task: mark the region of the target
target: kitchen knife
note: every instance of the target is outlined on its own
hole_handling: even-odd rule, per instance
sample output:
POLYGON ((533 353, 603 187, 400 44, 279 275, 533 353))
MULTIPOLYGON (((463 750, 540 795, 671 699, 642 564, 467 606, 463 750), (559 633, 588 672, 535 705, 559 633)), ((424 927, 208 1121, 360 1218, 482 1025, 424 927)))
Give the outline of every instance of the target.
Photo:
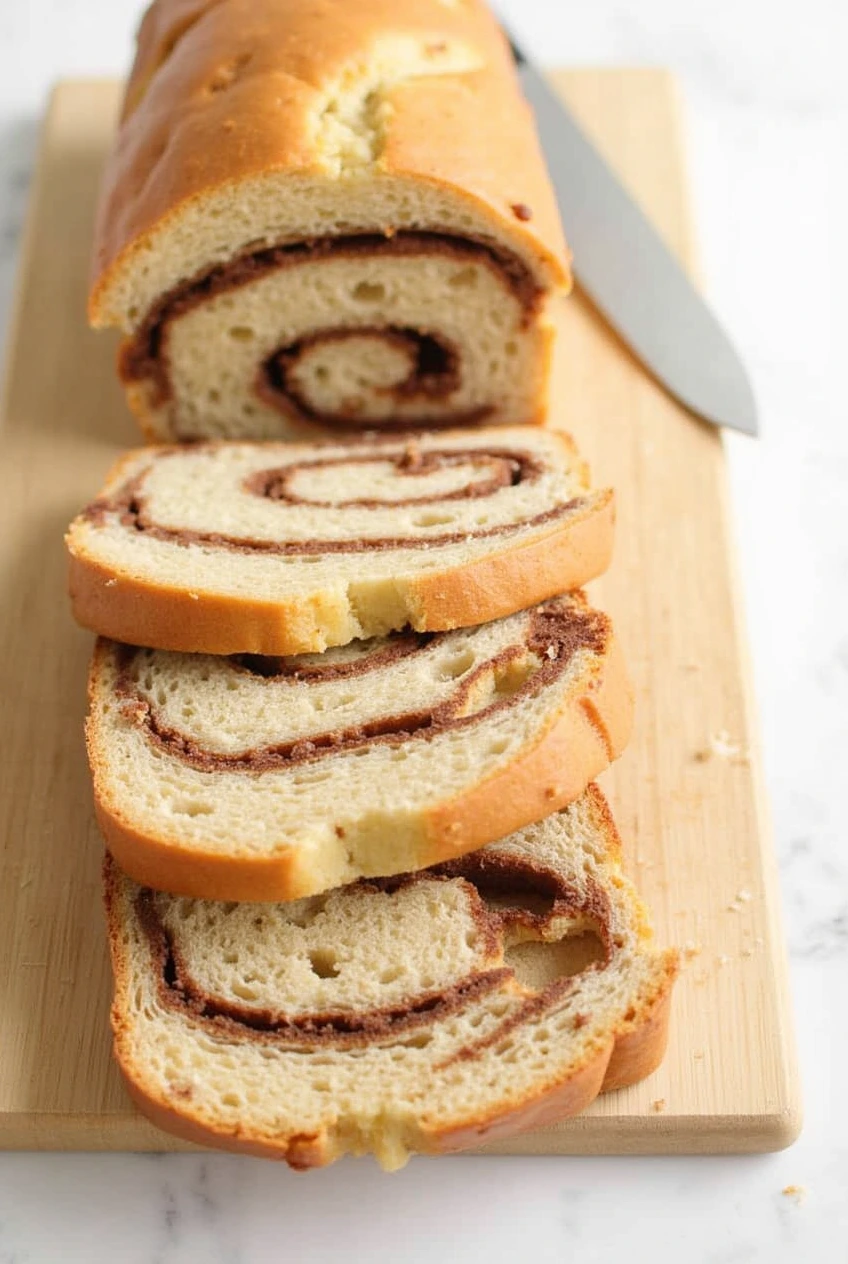
POLYGON ((574 251, 574 272, 582 289, 648 369, 674 397, 703 420, 757 435, 756 406, 747 373, 726 334, 662 239, 573 120, 561 99, 510 38, 524 93, 534 112, 569 241, 574 251))

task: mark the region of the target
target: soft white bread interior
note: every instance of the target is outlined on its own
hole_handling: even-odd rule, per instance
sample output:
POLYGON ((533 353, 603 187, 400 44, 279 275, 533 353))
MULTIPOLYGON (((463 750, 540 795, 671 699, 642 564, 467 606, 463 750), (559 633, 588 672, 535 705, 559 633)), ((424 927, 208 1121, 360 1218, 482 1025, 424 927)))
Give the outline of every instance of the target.
POLYGON ((527 296, 515 291, 488 253, 419 238, 370 243, 348 253, 311 251, 265 267, 255 266, 236 287, 204 288, 202 301, 182 304, 140 337, 126 342, 120 364, 130 403, 150 440, 161 442, 215 438, 309 438, 329 425, 338 430, 438 426, 480 423, 510 425, 544 420, 553 331, 549 322, 530 317, 527 296))
POLYGON ((365 877, 404 872, 470 851, 573 800, 622 750, 630 734, 633 695, 609 621, 576 594, 477 628, 431 636, 402 635, 293 659, 233 659, 135 649, 100 640, 92 663, 87 737, 98 818, 109 848, 132 878, 150 886, 200 898, 287 900, 365 877))
POLYGON ((634 1082, 655 1069, 664 1052, 676 953, 654 949, 646 912, 621 870, 616 829, 601 794, 593 787, 569 809, 441 870, 420 872, 400 880, 350 886, 318 898, 271 906, 199 902, 140 889, 109 862, 104 873, 115 986, 112 1014, 116 1056, 133 1098, 156 1124, 194 1141, 286 1160, 297 1169, 323 1165, 346 1153, 373 1152, 386 1169, 401 1166, 412 1152, 448 1152, 566 1117, 587 1106, 598 1092, 634 1082))
POLYGON ((74 521, 66 538, 71 556, 70 586, 74 613, 80 623, 115 640, 187 652, 285 654, 315 651, 409 626, 417 630, 439 630, 485 622, 581 585, 603 572, 610 558, 613 528, 613 492, 589 490, 586 468, 566 436, 534 427, 445 432, 408 439, 340 444, 219 444, 139 450, 124 457, 113 470, 100 497, 74 521))

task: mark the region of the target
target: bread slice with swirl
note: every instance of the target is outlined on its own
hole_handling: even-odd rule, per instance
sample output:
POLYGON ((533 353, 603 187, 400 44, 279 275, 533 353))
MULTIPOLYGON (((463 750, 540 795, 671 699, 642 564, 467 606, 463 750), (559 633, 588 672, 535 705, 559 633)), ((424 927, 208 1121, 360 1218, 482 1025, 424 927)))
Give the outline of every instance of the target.
POLYGON ((385 1168, 399 1168, 412 1152, 447 1153, 563 1119, 585 1108, 598 1093, 634 1083, 655 1069, 664 1053, 677 955, 654 947, 645 908, 621 872, 618 837, 601 793, 593 787, 568 809, 457 862, 396 879, 351 885, 321 897, 271 905, 201 902, 139 888, 108 861, 104 883, 115 984, 112 1018, 115 1055, 133 1099, 155 1124, 190 1141, 285 1160, 294 1168, 320 1167, 347 1153, 373 1152, 385 1168))
POLYGON ((483 0, 155 0, 142 24, 118 134, 103 176, 89 313, 94 325, 118 325, 126 334, 119 371, 147 436, 158 439, 307 437, 317 429, 539 422, 545 411, 553 330, 548 308, 569 286, 568 255, 530 111, 522 98, 507 44, 483 0))
POLYGON ((105 636, 130 643, 189 652, 279 654, 313 652, 409 626, 418 631, 444 630, 492 620, 582 585, 608 566, 613 534, 613 493, 589 490, 587 471, 567 436, 531 427, 421 435, 414 439, 334 445, 218 444, 138 450, 118 461, 100 497, 73 522, 67 537, 73 610, 78 622, 105 636))
POLYGON ((195 897, 243 900, 292 899, 358 879, 421 868, 479 847, 570 802, 623 750, 630 733, 633 695, 609 620, 576 594, 474 629, 432 635, 401 634, 316 655, 282 659, 181 655, 99 641, 92 663, 87 737, 98 819, 110 849, 130 876, 147 885, 195 897))

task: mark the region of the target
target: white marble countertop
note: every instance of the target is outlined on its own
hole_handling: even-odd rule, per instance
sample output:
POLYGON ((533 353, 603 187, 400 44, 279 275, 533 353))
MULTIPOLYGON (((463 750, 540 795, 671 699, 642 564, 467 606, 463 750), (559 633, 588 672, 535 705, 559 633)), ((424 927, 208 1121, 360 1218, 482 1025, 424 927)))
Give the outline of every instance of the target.
MULTIPOLYGON (((452 1259, 600 1264, 622 1253, 635 1262, 680 1259, 697 1264, 785 1264, 809 1260, 848 1261, 848 1076, 837 1072, 837 1057, 847 1046, 848 856, 838 798, 848 743, 848 423, 841 369, 848 342, 845 290, 848 279, 848 82, 844 70, 848 15, 844 0, 738 0, 732 5, 706 0, 592 0, 502 0, 502 7, 539 57, 561 64, 664 64, 680 75, 687 109, 693 194, 708 293, 750 366, 761 408, 763 438, 756 444, 730 437, 735 513, 779 856, 806 1103, 806 1125, 800 1141, 781 1155, 690 1159, 418 1159, 390 1179, 369 1162, 346 1162, 307 1179, 265 1162, 223 1156, 0 1155, 0 1264, 116 1260, 124 1264, 253 1264, 290 1259, 328 1262, 343 1253, 368 1261, 452 1259)), ((3 336, 38 122, 49 83, 60 75, 118 73, 126 66, 139 0, 28 0, 0 5, 0 332, 3 336)))

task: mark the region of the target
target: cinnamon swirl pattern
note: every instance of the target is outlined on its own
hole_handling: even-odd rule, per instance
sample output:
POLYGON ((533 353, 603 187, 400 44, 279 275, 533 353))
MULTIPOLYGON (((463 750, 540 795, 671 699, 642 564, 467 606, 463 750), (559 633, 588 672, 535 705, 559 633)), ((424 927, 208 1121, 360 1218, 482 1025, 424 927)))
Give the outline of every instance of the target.
POLYGON ((397 431, 487 423, 504 424, 540 421, 552 330, 537 317, 543 293, 521 260, 492 246, 443 234, 409 231, 388 236, 360 235, 278 247, 238 257, 160 298, 122 348, 118 367, 131 403, 149 437, 161 440, 306 437, 320 429, 397 431))
POLYGON ((497 618, 587 582, 605 569, 610 555, 613 520, 612 492, 590 492, 585 468, 565 435, 533 429, 486 429, 333 445, 216 444, 141 450, 124 458, 110 475, 103 493, 76 520, 68 533, 74 613, 81 624, 116 640, 190 652, 278 654, 308 653, 409 626, 418 631, 438 631, 497 618))
POLYGON ((397 873, 463 854, 570 802, 624 748, 631 724, 632 695, 609 621, 576 594, 465 632, 401 635, 296 658, 219 657, 177 654, 99 642, 92 666, 87 734, 97 813, 107 844, 127 874, 147 885, 200 898, 291 899, 364 877, 397 873))
POLYGON ((120 376, 148 438, 158 440, 309 438, 317 431, 525 423, 543 420, 553 331, 546 307, 569 284, 568 257, 529 111, 521 97, 507 44, 481 0, 454 5, 433 0, 301 0, 191 0, 156 0, 140 31, 138 52, 113 153, 106 167, 97 224, 90 314, 94 325, 117 325, 127 334, 119 361, 120 376))
POLYGON ((617 836, 605 802, 593 786, 567 810, 460 861, 410 875, 354 885, 288 904, 223 904, 173 897, 139 887, 107 863, 106 894, 116 987, 113 1015, 116 1055, 134 1097, 156 1123, 191 1139, 286 1159, 294 1168, 324 1165, 346 1151, 373 1151, 385 1167, 398 1167, 412 1151, 450 1151, 583 1109, 597 1092, 631 1083, 652 1071, 662 1057, 676 955, 654 949, 645 910, 619 869, 617 836))

